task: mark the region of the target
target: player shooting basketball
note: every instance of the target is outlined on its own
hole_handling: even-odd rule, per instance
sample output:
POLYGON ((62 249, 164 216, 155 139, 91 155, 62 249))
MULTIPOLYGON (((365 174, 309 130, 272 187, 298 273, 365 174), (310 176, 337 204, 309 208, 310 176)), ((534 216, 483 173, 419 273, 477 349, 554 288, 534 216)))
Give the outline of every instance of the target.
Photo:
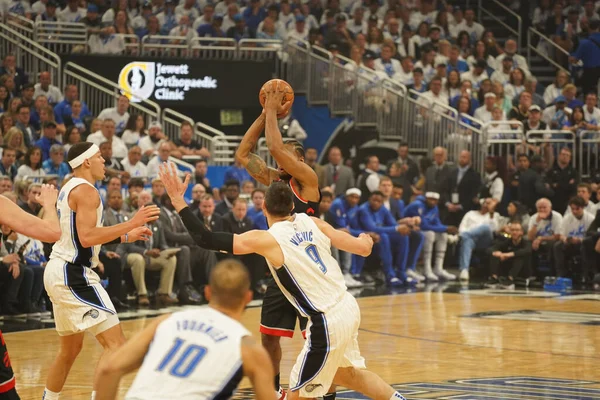
MULTIPOLYGON (((291 107, 291 101, 283 102, 287 90, 292 90, 284 81, 274 80, 263 87, 266 97, 263 111, 246 133, 236 153, 236 158, 258 182, 268 186, 275 181, 286 181, 294 195, 294 212, 318 216, 321 195, 318 185, 318 177, 312 168, 304 162, 304 149, 301 143, 295 140, 284 142, 276 118, 287 115, 291 107), (268 167, 264 160, 252 152, 264 128, 268 149, 277 162, 278 170, 268 167)), ((262 308, 260 332, 262 333, 262 343, 271 357, 275 373, 275 388, 282 399, 286 395, 280 387, 280 363, 282 355, 280 337, 293 337, 297 318, 299 319, 301 332, 305 332, 307 320, 299 315, 272 279, 265 294, 262 308)))

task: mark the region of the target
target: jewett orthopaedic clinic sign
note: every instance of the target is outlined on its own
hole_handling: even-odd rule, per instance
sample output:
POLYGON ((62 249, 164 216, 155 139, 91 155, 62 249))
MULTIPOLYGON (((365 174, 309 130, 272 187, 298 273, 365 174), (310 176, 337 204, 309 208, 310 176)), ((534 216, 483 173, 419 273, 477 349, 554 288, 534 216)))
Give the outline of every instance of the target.
POLYGON ((118 84, 125 93, 132 93, 131 101, 134 102, 148 99, 156 102, 163 107, 168 107, 173 109, 194 107, 221 108, 238 108, 255 107, 257 103, 257 95, 263 83, 273 77, 274 64, 271 60, 263 62, 172 58, 93 55, 74 55, 63 56, 63 65, 71 61, 118 84))

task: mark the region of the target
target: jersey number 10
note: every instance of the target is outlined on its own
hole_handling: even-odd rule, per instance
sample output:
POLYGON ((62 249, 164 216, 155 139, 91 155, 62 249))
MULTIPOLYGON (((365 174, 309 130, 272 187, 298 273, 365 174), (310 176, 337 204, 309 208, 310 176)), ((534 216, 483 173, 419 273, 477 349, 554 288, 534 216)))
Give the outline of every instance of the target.
POLYGON ((327 268, 320 255, 316 246, 312 244, 308 245, 305 250, 308 256, 317 264, 321 271, 325 274, 327 273, 327 268))
POLYGON ((180 352, 186 341, 180 338, 176 338, 174 344, 166 355, 162 360, 157 368, 157 371, 161 372, 166 369, 171 362, 176 359, 169 370, 170 375, 182 378, 187 378, 194 370, 207 353, 207 348, 193 344, 189 344, 180 352))

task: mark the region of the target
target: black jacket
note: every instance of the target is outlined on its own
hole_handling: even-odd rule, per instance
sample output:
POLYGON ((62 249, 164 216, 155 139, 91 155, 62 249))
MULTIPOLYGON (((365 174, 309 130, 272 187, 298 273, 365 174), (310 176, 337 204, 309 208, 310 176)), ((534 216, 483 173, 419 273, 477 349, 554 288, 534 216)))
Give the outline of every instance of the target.
MULTIPOLYGON (((545 197, 552 198, 554 194, 554 191, 546 186, 540 173, 531 168, 528 169, 528 170, 521 172, 519 181, 518 194, 518 200, 526 206, 531 214, 536 209, 535 204, 539 199, 545 197)), ((552 207, 556 210, 560 208, 552 207)))
POLYGON ((253 229, 253 221, 249 217, 245 216, 242 220, 238 222, 231 211, 223 216, 223 231, 230 232, 234 234, 241 234, 253 229))
POLYGON ((532 252, 531 242, 523 237, 519 243, 515 245, 512 240, 503 240, 498 242, 490 249, 490 253, 493 253, 495 251, 500 251, 506 253, 514 252, 515 256, 514 258, 530 257, 532 252))
POLYGON ((558 210, 564 210, 567 208, 569 199, 576 195, 577 187, 579 180, 577 170, 570 164, 565 168, 563 169, 559 167, 556 161, 547 174, 547 180, 551 187, 554 191, 554 195, 551 199, 553 204, 553 209, 558 210))
MULTIPOLYGON (((224 230, 223 227, 223 217, 214 212, 210 220, 210 230, 214 232, 220 232, 224 230)), ((193 214, 201 221, 205 220, 201 214, 200 215, 199 209, 194 209, 193 214)))

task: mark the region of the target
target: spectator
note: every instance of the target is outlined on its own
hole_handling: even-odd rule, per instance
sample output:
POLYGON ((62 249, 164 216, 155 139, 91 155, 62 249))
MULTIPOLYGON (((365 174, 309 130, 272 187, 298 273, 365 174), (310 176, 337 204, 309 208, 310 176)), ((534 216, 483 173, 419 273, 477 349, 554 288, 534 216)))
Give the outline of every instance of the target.
POLYGON ((162 125, 158 121, 154 121, 149 125, 148 135, 144 137, 139 140, 139 145, 142 150, 144 156, 151 157, 158 149, 162 142, 166 140, 166 137, 162 131, 162 125))
POLYGON ((185 121, 181 123, 180 132, 180 138, 174 141, 176 148, 171 155, 178 158, 182 158, 184 156, 194 156, 207 158, 211 156, 206 148, 201 145, 198 141, 194 139, 194 134, 192 125, 189 122, 185 121))
POLYGON ((0 76, 7 75, 13 79, 15 92, 20 92, 23 86, 28 83, 28 77, 23 68, 17 67, 16 62, 16 58, 15 54, 7 53, 4 57, 2 65, 0 68, 0 76))
POLYGON ((492 85, 492 91, 496 96, 496 106, 499 107, 503 110, 504 115, 508 115, 511 111, 513 107, 512 99, 510 99, 505 95, 503 85, 498 82, 494 82, 492 85))
POLYGON ((10 94, 8 90, 5 86, 1 85, 0 86, 0 114, 5 113, 3 112, 8 111, 8 103, 10 98, 10 94))
POLYGON ((585 105, 583 108, 586 123, 586 129, 593 130, 600 130, 600 108, 597 107, 598 101, 598 95, 594 93, 587 93, 585 105))
POLYGON ((529 107, 530 108, 532 104, 532 97, 529 92, 523 91, 519 96, 519 102, 518 106, 512 107, 508 115, 508 120, 515 120, 523 122, 528 118, 529 107))
POLYGON ((141 162, 142 154, 140 146, 134 146, 129 149, 127 158, 123 159, 121 163, 123 170, 127 172, 131 177, 139 177, 143 178, 148 177, 148 171, 146 166, 141 162))
POLYGON ((164 9, 160 12, 156 14, 159 24, 161 28, 161 33, 166 36, 178 23, 179 19, 175 12, 175 8, 177 4, 174 0, 166 0, 164 4, 164 9))
POLYGON ((458 46, 454 45, 450 48, 449 58, 447 64, 447 68, 448 72, 455 70, 459 72, 460 74, 465 73, 470 69, 466 61, 460 59, 460 50, 458 46))
POLYGON ((205 187, 201 184, 195 184, 192 188, 192 201, 189 206, 192 209, 198 208, 200 203, 200 199, 205 196, 207 192, 205 187))
POLYGON ((475 13, 473 9, 466 9, 464 13, 464 20, 460 23, 456 25, 455 30, 459 32, 465 31, 469 34, 470 42, 473 43, 482 38, 482 36, 485 30, 483 26, 475 21, 475 13))
POLYGON ((99 16, 98 6, 94 4, 88 4, 85 17, 79 21, 86 26, 88 34, 93 35, 99 34, 101 30, 103 22, 99 16))
MULTIPOLYGON (((64 124, 64 119, 70 117, 72 114, 71 106, 74 100, 78 100, 78 89, 76 85, 68 84, 65 89, 64 99, 55 106, 54 110, 55 120, 57 124, 64 124)), ((81 118, 91 116, 87 106, 84 102, 81 102, 82 109, 80 115, 81 118)))
POLYGON ((31 83, 27 83, 25 84, 24 84, 21 90, 20 97, 21 95, 21 104, 24 105, 29 106, 31 110, 33 110, 34 102, 33 96, 34 92, 34 85, 31 83))
POLYGON ((586 39, 581 40, 575 52, 571 54, 570 61, 572 63, 576 63, 580 61, 583 63, 583 75, 581 81, 584 93, 597 93, 598 89, 597 87, 600 76, 600 31, 600 21, 596 20, 589 21, 589 30, 590 36, 586 39))
POLYGON ((150 14, 146 14, 141 18, 145 18, 136 21, 136 26, 140 25, 145 22, 145 25, 140 27, 136 29, 136 33, 141 39, 145 36, 149 36, 151 37, 146 39, 146 43, 159 44, 163 44, 162 34, 160 30, 160 24, 158 18, 154 15, 150 14))
POLYGON ((46 175, 57 175, 59 182, 62 182, 66 175, 70 173, 69 167, 65 161, 64 163, 64 150, 61 144, 54 144, 50 149, 50 158, 46 160, 42 163, 46 175))
POLYGON ((568 276, 568 267, 567 260, 581 253, 582 242, 589 227, 594 219, 594 215, 585 211, 585 201, 579 197, 575 197, 569 200, 569 207, 572 212, 566 214, 562 221, 558 232, 559 236, 553 247, 556 274, 559 278, 568 276))
MULTIPOLYGON (((484 105, 480 107, 475 110, 474 118, 484 123, 492 121, 492 113, 496 105, 496 95, 492 92, 484 94, 484 105)), ((504 114, 502 119, 506 119, 505 118, 504 114)))
POLYGON ((501 68, 496 70, 491 76, 490 79, 494 82, 498 82, 505 86, 510 83, 511 78, 511 74, 514 68, 514 64, 512 56, 506 56, 502 59, 501 68))
POLYGON ((145 122, 143 116, 140 114, 132 114, 129 118, 126 125, 121 138, 127 146, 137 145, 142 137, 147 135, 145 128, 145 122))
POLYGON ((534 252, 534 264, 537 264, 538 257, 537 256, 538 253, 545 255, 547 260, 551 260, 554 243, 559 239, 561 225, 563 219, 560 213, 552 209, 552 203, 546 198, 541 198, 536 203, 537 212, 530 218, 528 228, 528 238, 532 243, 532 248, 534 252))
POLYGON ((403 173, 407 180, 412 183, 418 178, 419 173, 419 169, 417 163, 410 157, 409 152, 409 147, 408 143, 404 142, 400 142, 397 151, 398 157, 388 162, 387 166, 389 170, 393 162, 398 162, 403 170, 403 173))
POLYGON ((41 209, 41 205, 37 202, 36 197, 41 194, 41 184, 37 183, 31 183, 28 188, 27 195, 27 202, 21 205, 21 209, 32 215, 37 216, 41 209))
MULTIPOLYGON (((410 226, 403 224, 398 224, 394 219, 389 211, 383 205, 383 195, 380 191, 375 191, 370 194, 369 201, 360 206, 355 218, 358 220, 358 227, 364 231, 377 233, 380 237, 377 247, 379 248, 377 252, 381 259, 383 271, 386 277, 386 282, 391 286, 400 286, 404 282, 397 277, 397 273, 394 268, 395 267, 401 272, 399 263, 403 257, 403 252, 407 250, 406 241, 401 237, 407 235, 410 231, 410 226)), ((352 266, 352 273, 355 280, 360 280, 360 275, 362 271, 362 262, 352 266)))
POLYGON ((554 192, 548 183, 544 183, 542 175, 543 169, 543 162, 541 157, 537 155, 532 157, 530 162, 531 166, 520 175, 518 193, 518 200, 529 208, 530 211, 533 211, 537 200, 546 197, 550 198, 554 196, 554 192))
POLYGON ((531 270, 530 263, 532 248, 531 243, 523 237, 524 235, 523 228, 520 223, 516 222, 510 225, 510 240, 499 241, 490 251, 491 255, 490 264, 490 277, 486 286, 494 286, 498 285, 502 288, 511 290, 515 288, 514 283, 516 278, 523 274, 528 277, 531 276, 531 270), (500 278, 502 272, 507 273, 506 280, 500 278))
POLYGON ((3 150, 0 165, 0 174, 10 177, 13 182, 17 174, 17 167, 15 163, 16 161, 16 150, 11 148, 7 148, 3 150))
POLYGON ((380 166, 378 156, 371 155, 366 157, 365 162, 365 170, 358 176, 356 184, 361 192, 362 193, 361 202, 365 202, 370 197, 370 193, 376 190, 378 190, 380 178, 379 169, 380 166))
POLYGON ((50 108, 50 114, 53 118, 53 114, 52 109, 49 105, 46 95, 39 95, 36 99, 31 109, 30 116, 30 122, 38 135, 41 129, 40 116, 42 109, 50 108))
POLYGON ((349 189, 355 186, 355 182, 353 173, 351 169, 343 164, 341 149, 335 146, 330 148, 328 155, 329 163, 325 167, 325 186, 329 188, 330 186, 336 197, 344 194, 349 189))
POLYGON ((518 46, 516 41, 512 39, 508 39, 505 43, 504 49, 504 53, 500 54, 496 59, 496 65, 501 65, 505 57, 511 57, 513 60, 513 67, 521 69, 525 76, 530 76, 529 68, 526 58, 518 54, 517 55, 518 46))
POLYGON ((253 220, 247 216, 247 201, 237 198, 232 201, 232 207, 229 211, 222 215, 224 231, 233 233, 234 234, 241 234, 252 229, 253 225, 253 220))
POLYGON ((123 141, 117 136, 115 136, 115 122, 111 119, 105 119, 102 124, 101 130, 92 134, 88 136, 87 141, 95 144, 99 147, 102 142, 108 141, 112 143, 113 154, 115 158, 121 159, 126 157, 128 152, 127 147, 123 141))
POLYGON ((205 176, 208 172, 208 164, 206 160, 200 160, 195 163, 194 180, 197 183, 202 184, 207 192, 212 192, 212 189, 210 185, 210 180, 205 176))
MULTIPOLYGON (((581 183, 577 185, 577 194, 576 196, 582 199, 584 204, 583 208, 585 212, 589 213, 590 215, 595 216, 596 212, 596 204, 590 200, 591 198, 591 185, 587 183, 581 183)), ((564 217, 566 218, 572 211, 570 205, 566 210, 564 217)))
MULTIPOLYGON (((62 125, 63 129, 65 125, 72 126, 76 126, 80 130, 81 134, 87 132, 87 128, 84 120, 84 116, 82 114, 82 103, 78 100, 74 100, 71 105, 71 114, 64 117, 64 125, 62 125)), ((59 128, 57 124, 57 129, 59 128)))
POLYGON ((151 185, 151 191, 152 199, 153 203, 159 206, 162 206, 162 200, 163 196, 166 192, 165 186, 159 177, 156 177, 152 180, 151 185))
MULTIPOLYGON (((250 39, 256 37, 252 30, 247 27, 243 17, 241 14, 236 14, 233 18, 235 25, 227 30, 227 37, 235 39, 237 43, 242 39, 250 39)), ((259 0, 253 0, 256 2, 259 0)))
MULTIPOLYGON (((354 35, 361 33, 365 33, 367 29, 367 24, 364 18, 365 10, 361 7, 357 7, 353 13, 353 17, 348 24, 347 29, 354 35)), ((397 20, 396 23, 397 25, 397 20)))
POLYGON ((239 196, 240 192, 240 182, 234 179, 230 179, 225 181, 224 188, 224 196, 222 202, 218 204, 215 208, 214 212, 222 217, 230 211, 232 210, 234 202, 239 196))
MULTIPOLYGON (((184 0, 182 3, 175 7, 175 11, 176 15, 180 18, 183 16, 188 16, 189 20, 194 21, 200 16, 200 12, 196 7, 196 0, 184 0)), ((206 5, 205 8, 206 10, 206 5)))
POLYGON ((479 208, 479 200, 478 196, 481 185, 481 179, 479 174, 472 168, 471 161, 471 153, 466 150, 462 150, 459 156, 458 168, 450 174, 446 193, 444 197, 446 198, 445 206, 447 210, 447 215, 445 219, 449 225, 458 225, 462 219, 466 212, 479 208))
POLYGON ((569 77, 566 71, 562 70, 557 70, 555 81, 545 89, 543 98, 546 105, 550 106, 554 103, 557 97, 561 96, 565 85, 569 82, 569 77))
POLYGON ((27 149, 24 159, 24 163, 19 167, 17 171, 16 180, 23 180, 45 176, 45 172, 42 167, 42 155, 41 150, 38 146, 33 146, 27 149))
POLYGON ((254 183, 251 181, 243 181, 241 185, 241 194, 245 196, 250 197, 255 187, 254 183))
POLYGON ((18 106, 16 116, 17 118, 15 126, 22 132, 23 136, 23 140, 26 147, 28 147, 33 144, 36 138, 35 129, 30 125, 31 107, 22 104, 18 106))
POLYGON ((529 108, 528 113, 528 117, 523 123, 523 129, 525 134, 530 131, 535 130, 547 130, 548 128, 545 122, 541 121, 541 110, 539 106, 533 103, 529 108))
POLYGON ((107 183, 110 177, 118 177, 119 181, 122 176, 129 178, 129 174, 125 172, 123 167, 117 159, 113 158, 112 145, 111 141, 105 141, 100 144, 100 151, 101 155, 104 160, 105 172, 105 177, 104 182, 107 183))
MULTIPOLYGON (((582 242, 582 249, 581 254, 582 258, 583 276, 586 282, 592 280, 597 285, 600 281, 599 269, 600 265, 600 210, 597 210, 595 214, 595 218, 590 225, 582 242)), ((599 287, 595 285, 595 290, 599 287)))
POLYGON ((249 6, 245 9, 243 13, 243 17, 248 28, 254 32, 256 32, 259 24, 262 21, 267 17, 267 12, 262 6, 260 0, 250 0, 249 6))
MULTIPOLYGON (((504 86, 505 94, 509 99, 513 99, 520 94, 525 91, 525 73, 521 68, 517 67, 511 71, 510 76, 509 83, 504 86)), ((530 95, 533 94, 529 91, 530 95)))
POLYGON ((253 179, 248 172, 239 161, 235 158, 234 164, 227 168, 222 179, 226 182, 231 181, 238 181, 238 190, 239 188, 239 183, 248 180, 253 181, 253 179))
POLYGON ((424 192, 436 192, 440 197, 437 199, 444 204, 449 200, 444 195, 447 191, 448 183, 452 174, 452 168, 446 163, 447 151, 445 148, 439 147, 433 148, 433 154, 434 164, 428 167, 425 173, 425 183, 424 192))
POLYGON ((546 175, 548 182, 554 193, 552 200, 555 210, 566 210, 568 207, 568 202, 572 197, 576 195, 579 179, 579 175, 572 163, 572 150, 566 146, 561 148, 557 158, 552 167, 546 175))
POLYGON ((79 130, 76 126, 71 125, 67 129, 64 135, 63 136, 65 144, 63 146, 67 154, 71 147, 76 144, 81 142, 81 134, 79 130))
POLYGON ((375 60, 375 70, 385 72, 390 78, 394 76, 394 74, 399 73, 402 69, 399 61, 393 58, 392 58, 395 52, 394 46, 390 44, 384 44, 381 48, 381 53, 380 58, 375 60))
POLYGON ((54 144, 62 145, 56 138, 56 123, 49 121, 51 122, 45 122, 43 126, 42 137, 34 144, 41 149, 42 153, 42 158, 45 162, 50 156, 50 149, 54 144))
POLYGON ((486 198, 482 202, 479 210, 472 210, 466 213, 459 226, 458 231, 460 238, 460 242, 458 258, 460 273, 458 278, 462 281, 469 281, 469 269, 473 251, 487 249, 492 246, 494 238, 494 234, 500 227, 500 216, 495 211, 498 202, 491 198, 486 198))
POLYGON ((325 179, 325 168, 321 165, 317 163, 318 155, 318 151, 314 148, 306 148, 305 155, 305 163, 313 169, 317 175, 319 183, 319 187, 322 188, 324 187, 325 179))
POLYGON ((28 148, 24 145, 23 135, 21 131, 15 127, 9 129, 9 130, 4 138, 4 148, 10 148, 16 150, 16 157, 17 161, 22 159, 28 148))
POLYGON ((117 101, 117 106, 113 108, 109 108, 102 110, 98 116, 99 119, 104 120, 110 119, 115 122, 115 133, 118 135, 122 134, 125 129, 130 117, 129 113, 127 111, 129 107, 129 99, 124 95, 120 95, 117 101))
POLYGON ((114 26, 109 26, 101 29, 98 35, 91 35, 88 41, 88 45, 90 53, 97 54, 123 54, 125 51, 125 41, 122 35, 117 33, 114 26))
POLYGON ((60 21, 65 22, 80 22, 86 15, 86 8, 80 8, 77 0, 67 0, 67 5, 64 9, 60 11, 58 17, 60 21))
POLYGON ((197 30, 197 36, 204 37, 212 37, 223 38, 227 35, 223 28, 223 15, 215 15, 210 23, 205 23, 200 25, 197 30))
POLYGON ((449 101, 447 95, 442 90, 442 79, 438 77, 433 77, 428 86, 429 90, 421 95, 418 101, 419 105, 423 107, 422 113, 424 113, 427 118, 427 113, 424 108, 431 108, 436 110, 439 112, 443 112, 444 108, 435 105, 436 103, 442 105, 448 105, 449 101))
POLYGON ((293 27, 288 32, 287 36, 288 40, 305 41, 308 39, 309 31, 308 25, 306 23, 306 19, 304 15, 299 14, 295 16, 295 22, 293 27))
MULTIPOLYGON (((524 80, 524 90, 532 95, 532 103, 539 106, 540 108, 544 108, 546 105, 544 101, 543 96, 537 93, 537 86, 538 80, 533 76, 532 76, 524 80)), ((513 105, 518 104, 519 98, 513 98, 513 105)))
POLYGON ((490 78, 487 72, 486 73, 487 64, 485 60, 480 59, 476 61, 471 70, 461 74, 461 81, 471 81, 474 90, 479 90, 482 81, 490 78))
POLYGON ((445 271, 443 267, 448 238, 447 233, 456 234, 458 231, 455 226, 447 226, 442 224, 439 217, 439 213, 437 205, 440 199, 440 195, 435 192, 428 192, 423 196, 418 196, 405 210, 405 217, 419 217, 421 220, 421 230, 425 236, 423 248, 424 275, 428 282, 436 282, 441 279, 444 280, 455 280, 456 276, 445 271), (435 261, 433 252, 435 243, 435 261), (436 264, 432 270, 432 261, 436 264))
POLYGON ((555 99, 555 105, 548 107, 544 110, 542 115, 542 119, 551 129, 555 130, 559 130, 563 128, 567 122, 570 114, 570 110, 566 108, 567 102, 566 98, 562 94, 555 99))
MULTIPOLYGON (((259 214, 262 213, 262 209, 264 201, 265 195, 265 191, 262 189, 254 189, 252 192, 250 197, 252 205, 247 211, 247 217, 254 221, 254 217, 259 214)), ((201 184, 200 187, 204 188, 201 184)))
POLYGON ((484 166, 485 174, 478 197, 481 199, 491 198, 498 203, 502 201, 504 194, 504 181, 499 171, 502 160, 499 158, 490 156, 486 158, 484 166))
POLYGON ((0 175, 0 195, 4 194, 8 192, 12 192, 13 188, 13 183, 11 179, 7 176, 4 176, 0 175))
POLYGON ((576 107, 583 107, 584 105, 582 101, 577 98, 577 87, 573 84, 568 83, 563 89, 563 95, 565 98, 567 105, 570 109, 574 109, 576 107))
MULTIPOLYGON (((347 28, 347 20, 345 15, 342 13, 337 15, 335 19, 336 23, 334 28, 329 30, 325 36, 324 40, 324 44, 328 46, 332 44, 336 44, 339 49, 341 54, 347 57, 349 56, 351 47, 354 43, 354 39, 353 35, 347 28)), ((388 72, 389 76, 393 75, 388 72)))
POLYGON ((199 207, 197 210, 193 210, 194 214, 200 219, 209 230, 216 232, 223 231, 223 220, 220 215, 215 213, 215 205, 213 195, 208 194, 201 198, 199 207))

